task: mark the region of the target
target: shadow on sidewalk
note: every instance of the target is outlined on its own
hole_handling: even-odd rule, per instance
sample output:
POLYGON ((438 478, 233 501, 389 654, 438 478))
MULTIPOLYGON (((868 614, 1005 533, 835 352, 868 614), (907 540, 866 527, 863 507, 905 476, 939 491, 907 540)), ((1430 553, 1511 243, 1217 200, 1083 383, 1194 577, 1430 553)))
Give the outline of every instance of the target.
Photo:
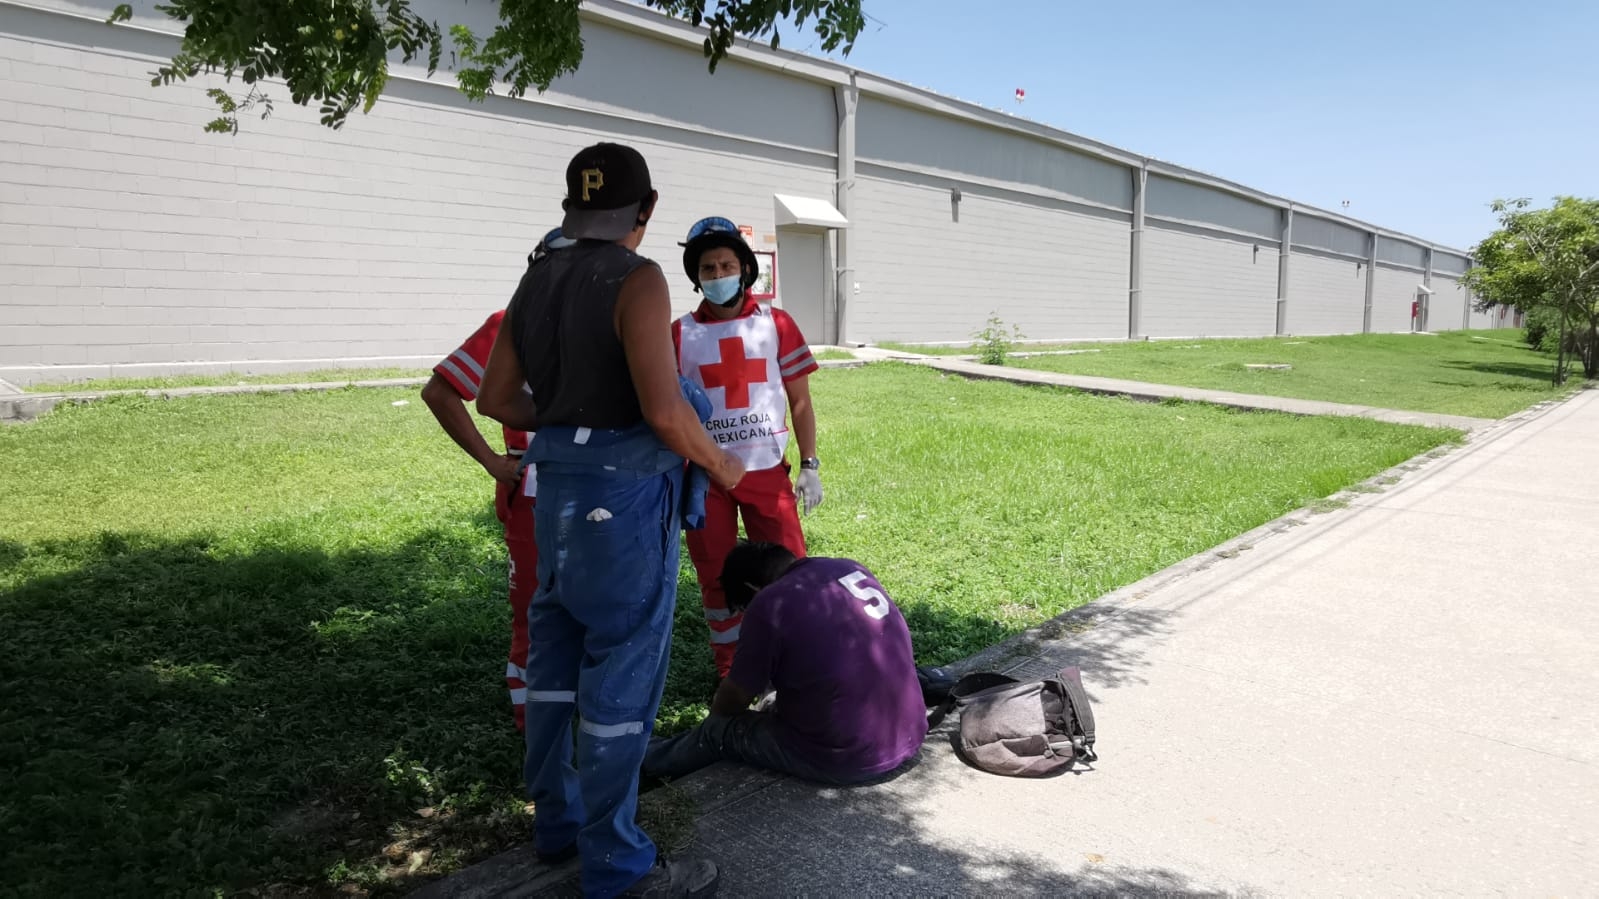
POLYGON ((702 820, 697 849, 715 859, 723 871, 722 896, 860 895, 883 896, 945 896, 1114 894, 1221 895, 1200 890, 1184 875, 1170 870, 1123 868, 1092 853, 1093 822, 1074 820, 1070 812, 1071 777, 1025 785, 1053 820, 1054 829, 1040 833, 1025 846, 1011 844, 990 826, 1015 811, 1003 806, 974 807, 966 803, 940 813, 938 795, 953 795, 963 777, 991 777, 966 770, 950 757, 931 760, 893 786, 846 791, 818 789, 791 781, 781 782, 760 796, 702 820))
MULTIPOLYGON (((752 774, 729 766, 717 769, 710 779, 743 783, 754 790, 706 813, 697 824, 698 837, 683 855, 713 858, 723 875, 719 895, 732 897, 825 896, 896 896, 1225 895, 1173 870, 1123 867, 1095 853, 1094 823, 1072 818, 1069 792, 1075 777, 1103 776, 1091 772, 1045 781, 1002 780, 964 767, 945 746, 931 739, 920 763, 887 782, 848 789, 824 788, 790 779, 752 774), (1006 823, 1019 815, 1042 823, 1023 844, 1007 834, 1006 823), (983 786, 996 786, 1013 801, 995 801, 988 791, 983 786), (1029 795, 1024 807, 1013 800, 1020 792, 1029 795)), ((575 864, 558 873, 524 865, 515 873, 534 877, 521 880, 506 866, 499 877, 453 887, 450 881, 433 884, 416 897, 581 896, 575 864)), ((688 786, 689 793, 717 792, 718 787, 688 786)))
MULTIPOLYGON (((949 742, 958 720, 950 719, 930 734, 917 760, 885 779, 850 789, 823 787, 731 764, 716 766, 673 786, 698 813, 694 838, 684 854, 711 857, 722 871, 721 896, 843 896, 1222 895, 1174 870, 1125 868, 1096 853, 1095 822, 1072 817, 1072 792, 1079 779, 1112 776, 1106 772, 1084 769, 1046 780, 1005 779, 971 769, 958 760, 949 742)), ((963 670, 1004 670, 1019 678, 1048 677, 1067 664, 1080 667, 1090 696, 1108 688, 1143 682, 1144 652, 1170 632, 1175 611, 1124 608, 1082 611, 957 666, 963 670)), ((559 872, 538 868, 510 853, 455 881, 436 882, 417 896, 440 897, 581 896, 575 865, 559 872)))
POLYGON ((1022 680, 1052 677, 1063 667, 1074 666, 1081 669, 1085 688, 1093 700, 1097 689, 1114 688, 1143 683, 1144 655, 1150 643, 1159 641, 1172 631, 1172 621, 1182 613, 1168 609, 1089 604, 952 666, 962 671, 996 670, 1022 680))

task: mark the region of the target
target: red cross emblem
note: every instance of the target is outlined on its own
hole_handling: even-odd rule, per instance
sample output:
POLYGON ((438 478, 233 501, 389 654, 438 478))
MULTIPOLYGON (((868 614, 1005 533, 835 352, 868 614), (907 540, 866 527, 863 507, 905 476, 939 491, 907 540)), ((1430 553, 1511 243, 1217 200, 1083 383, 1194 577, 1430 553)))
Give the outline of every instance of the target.
POLYGON ((749 384, 767 382, 767 361, 762 358, 745 357, 743 339, 736 336, 719 339, 720 362, 700 366, 701 379, 707 389, 720 387, 725 389, 725 406, 729 411, 748 408, 750 404, 749 384))

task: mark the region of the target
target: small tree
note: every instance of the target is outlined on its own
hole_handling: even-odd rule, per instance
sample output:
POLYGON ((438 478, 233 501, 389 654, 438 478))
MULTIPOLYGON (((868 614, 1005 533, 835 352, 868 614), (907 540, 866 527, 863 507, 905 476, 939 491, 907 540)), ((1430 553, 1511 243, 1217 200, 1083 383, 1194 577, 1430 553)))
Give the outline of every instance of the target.
MULTIPOLYGON (((204 73, 220 73, 231 83, 236 76, 249 89, 242 97, 218 88, 208 92, 222 114, 205 127, 212 132, 237 132, 238 114, 258 108, 264 119, 272 110, 271 98, 259 88, 266 79, 282 79, 296 105, 319 101, 322 125, 338 129, 357 106, 368 113, 386 85, 391 51, 408 63, 425 54, 429 76, 439 67, 447 29, 456 59, 459 88, 473 100, 483 100, 500 82, 512 97, 521 97, 531 86, 542 93, 560 75, 578 70, 583 54, 579 0, 462 0, 466 2, 497 2, 500 22, 485 39, 458 23, 445 28, 414 13, 408 0, 279 0, 245 3, 234 0, 167 0, 155 10, 185 24, 182 46, 169 63, 151 74, 153 87, 186 80, 204 73)), ((860 0, 642 0, 643 4, 707 29, 703 47, 712 73, 740 36, 779 44, 778 22, 788 21, 801 28, 811 23, 822 50, 849 52, 865 21, 860 0)), ((117 5, 108 21, 115 23, 132 18, 131 5, 117 5)))
POLYGON ((1547 322, 1558 321, 1556 384, 1565 383, 1569 358, 1580 359, 1586 378, 1599 377, 1599 200, 1558 197, 1549 209, 1528 209, 1529 199, 1497 200, 1492 205, 1500 220, 1500 228, 1477 245, 1474 251, 1475 264, 1462 279, 1478 298, 1477 307, 1481 312, 1499 306, 1513 307, 1547 322))
POLYGON ((981 362, 991 365, 1004 365, 1015 342, 1024 338, 1018 326, 1007 327, 996 311, 987 320, 985 328, 972 334, 981 362))

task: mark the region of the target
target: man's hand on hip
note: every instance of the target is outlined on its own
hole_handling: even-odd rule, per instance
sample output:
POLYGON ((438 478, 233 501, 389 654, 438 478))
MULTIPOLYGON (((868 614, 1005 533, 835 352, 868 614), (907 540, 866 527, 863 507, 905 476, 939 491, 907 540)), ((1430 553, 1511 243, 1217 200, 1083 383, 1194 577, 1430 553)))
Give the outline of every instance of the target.
POLYGON ((521 461, 519 457, 508 455, 495 455, 484 466, 485 470, 497 480, 513 487, 520 483, 520 471, 521 461))
POLYGON ((809 514, 823 502, 823 491, 818 472, 813 469, 802 469, 798 476, 796 484, 796 494, 805 515, 809 514))

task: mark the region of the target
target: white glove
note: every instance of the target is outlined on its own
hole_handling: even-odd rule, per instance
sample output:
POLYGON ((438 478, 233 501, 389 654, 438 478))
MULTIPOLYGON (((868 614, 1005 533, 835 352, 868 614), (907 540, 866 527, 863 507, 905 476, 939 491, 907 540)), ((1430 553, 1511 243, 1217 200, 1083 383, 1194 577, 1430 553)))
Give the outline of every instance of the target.
POLYGON ((823 502, 823 491, 818 472, 811 469, 802 469, 799 473, 796 485, 796 495, 801 505, 803 512, 807 515, 823 502))

